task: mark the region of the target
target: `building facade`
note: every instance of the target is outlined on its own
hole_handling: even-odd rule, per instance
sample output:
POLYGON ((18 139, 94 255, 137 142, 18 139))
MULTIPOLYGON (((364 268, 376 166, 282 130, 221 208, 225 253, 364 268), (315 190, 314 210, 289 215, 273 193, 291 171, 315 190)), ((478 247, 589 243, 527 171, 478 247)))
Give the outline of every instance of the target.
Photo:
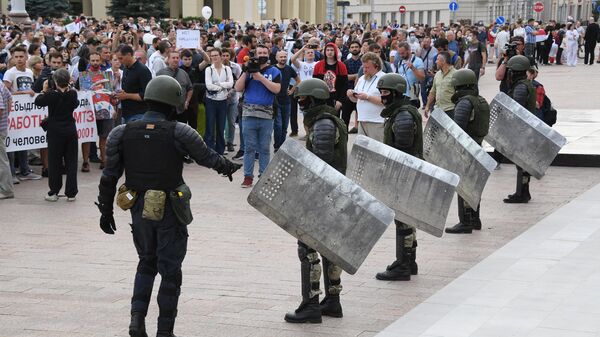
POLYGON ((454 0, 458 6, 457 11, 451 11, 449 6, 452 0, 350 0, 350 5, 347 9, 347 20, 353 22, 377 21, 378 24, 385 24, 396 21, 400 24, 406 24, 411 25, 415 23, 434 25, 440 21, 447 23, 458 21, 473 23, 482 22, 486 25, 496 20, 499 16, 503 16, 507 21, 513 22, 520 18, 525 19, 532 17, 545 22, 552 19, 564 22, 569 17, 576 19, 587 20, 592 14, 593 0, 454 0), (537 1, 544 3, 544 11, 540 13, 534 12, 533 7, 537 1), (405 7, 405 13, 400 13, 399 6, 405 7))
MULTIPOLYGON (((454 12, 450 11, 449 4, 452 0, 349 0, 350 5, 344 8, 337 6, 337 0, 169 0, 170 16, 174 18, 187 17, 200 17, 202 7, 211 6, 214 18, 231 18, 237 21, 253 23, 274 19, 278 21, 297 17, 303 22, 320 23, 331 21, 340 22, 345 15, 345 22, 366 22, 376 20, 378 24, 393 22, 410 24, 417 23, 433 25, 440 21, 447 23, 460 20, 473 23, 482 22, 489 24, 501 15, 509 21, 516 21, 516 19, 533 17, 544 22, 553 19, 564 22, 569 17, 576 19, 587 20, 592 14, 592 6, 600 4, 600 0, 454 0, 458 5, 458 10, 454 12), (544 3, 544 11, 538 14, 533 12, 533 4, 538 1, 544 3), (406 8, 406 13, 399 13, 400 4, 406 8)), ((73 10, 101 19, 107 16, 107 7, 111 0, 71 0, 73 10)), ((6 14, 10 0, 0 0, 2 12, 6 14)))

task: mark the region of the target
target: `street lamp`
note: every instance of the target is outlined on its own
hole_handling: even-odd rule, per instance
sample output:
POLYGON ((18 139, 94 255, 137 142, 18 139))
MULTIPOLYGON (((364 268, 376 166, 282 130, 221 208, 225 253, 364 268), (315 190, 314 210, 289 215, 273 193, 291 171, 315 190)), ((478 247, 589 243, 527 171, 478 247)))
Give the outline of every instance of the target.
POLYGON ((342 25, 344 25, 346 20, 346 15, 345 10, 346 6, 348 6, 350 5, 350 1, 337 1, 337 6, 341 6, 342 8, 342 25))

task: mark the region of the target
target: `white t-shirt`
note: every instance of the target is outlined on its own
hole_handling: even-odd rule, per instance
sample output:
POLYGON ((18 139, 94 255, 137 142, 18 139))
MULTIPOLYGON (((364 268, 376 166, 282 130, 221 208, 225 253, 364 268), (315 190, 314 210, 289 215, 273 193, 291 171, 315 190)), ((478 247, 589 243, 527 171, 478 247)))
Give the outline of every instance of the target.
POLYGON ((317 62, 308 63, 302 61, 298 61, 298 62, 300 66, 298 69, 296 69, 299 76, 302 82, 303 81, 309 79, 313 77, 313 74, 314 68, 317 62))
POLYGON ((513 32, 513 36, 520 36, 525 37, 526 32, 525 29, 526 28, 521 27, 519 28, 515 28, 513 32))
POLYGON ((15 67, 11 67, 13 68, 8 69, 4 75, 3 80, 12 84, 11 91, 13 93, 20 91, 25 91, 32 90, 32 86, 34 81, 33 77, 33 73, 30 69, 26 68, 25 71, 20 71, 15 67))
MULTIPOLYGON (((384 106, 375 104, 368 101, 359 99, 357 103, 358 122, 363 122, 384 123, 384 119, 379 115, 384 108, 384 106)), ((355 93, 365 93, 371 96, 380 96, 380 92, 377 88, 377 81, 386 73, 380 71, 374 76, 370 80, 366 80, 364 75, 359 78, 354 88, 355 93)))
POLYGON ((154 78, 155 77, 156 77, 157 72, 162 69, 167 67, 166 63, 165 63, 164 59, 160 53, 161 52, 155 51, 150 57, 148 61, 150 67, 149 67, 154 78))

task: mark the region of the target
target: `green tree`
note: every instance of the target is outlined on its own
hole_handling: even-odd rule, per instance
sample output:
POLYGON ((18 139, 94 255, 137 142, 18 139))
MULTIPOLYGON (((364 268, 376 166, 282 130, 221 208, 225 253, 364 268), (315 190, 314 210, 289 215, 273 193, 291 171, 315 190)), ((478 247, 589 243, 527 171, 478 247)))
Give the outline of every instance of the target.
POLYGON ((30 17, 34 19, 38 17, 51 18, 61 18, 69 11, 70 7, 70 2, 67 0, 26 0, 26 9, 30 17))
POLYGON ((169 13, 168 7, 165 0, 153 0, 149 1, 133 0, 130 1, 126 0, 112 0, 111 3, 108 7, 108 13, 115 18, 118 19, 125 17, 143 17, 147 18, 152 16, 158 19, 161 18, 168 17, 169 13))

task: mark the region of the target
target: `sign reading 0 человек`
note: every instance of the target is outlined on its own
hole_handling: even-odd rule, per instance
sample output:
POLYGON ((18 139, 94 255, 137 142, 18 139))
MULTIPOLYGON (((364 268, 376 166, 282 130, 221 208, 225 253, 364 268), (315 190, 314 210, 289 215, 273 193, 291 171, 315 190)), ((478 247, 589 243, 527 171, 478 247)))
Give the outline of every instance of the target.
MULTIPOLYGON (((5 144, 8 152, 36 149, 47 147, 46 138, 46 132, 41 128, 40 123, 48 114, 47 107, 41 107, 34 104, 36 96, 24 95, 13 95, 12 103, 10 109, 8 117, 8 131, 5 144)), ((80 103, 73 113, 76 122, 78 137, 80 143, 93 142, 97 140, 96 120, 90 91, 78 91, 78 98, 80 103)))

